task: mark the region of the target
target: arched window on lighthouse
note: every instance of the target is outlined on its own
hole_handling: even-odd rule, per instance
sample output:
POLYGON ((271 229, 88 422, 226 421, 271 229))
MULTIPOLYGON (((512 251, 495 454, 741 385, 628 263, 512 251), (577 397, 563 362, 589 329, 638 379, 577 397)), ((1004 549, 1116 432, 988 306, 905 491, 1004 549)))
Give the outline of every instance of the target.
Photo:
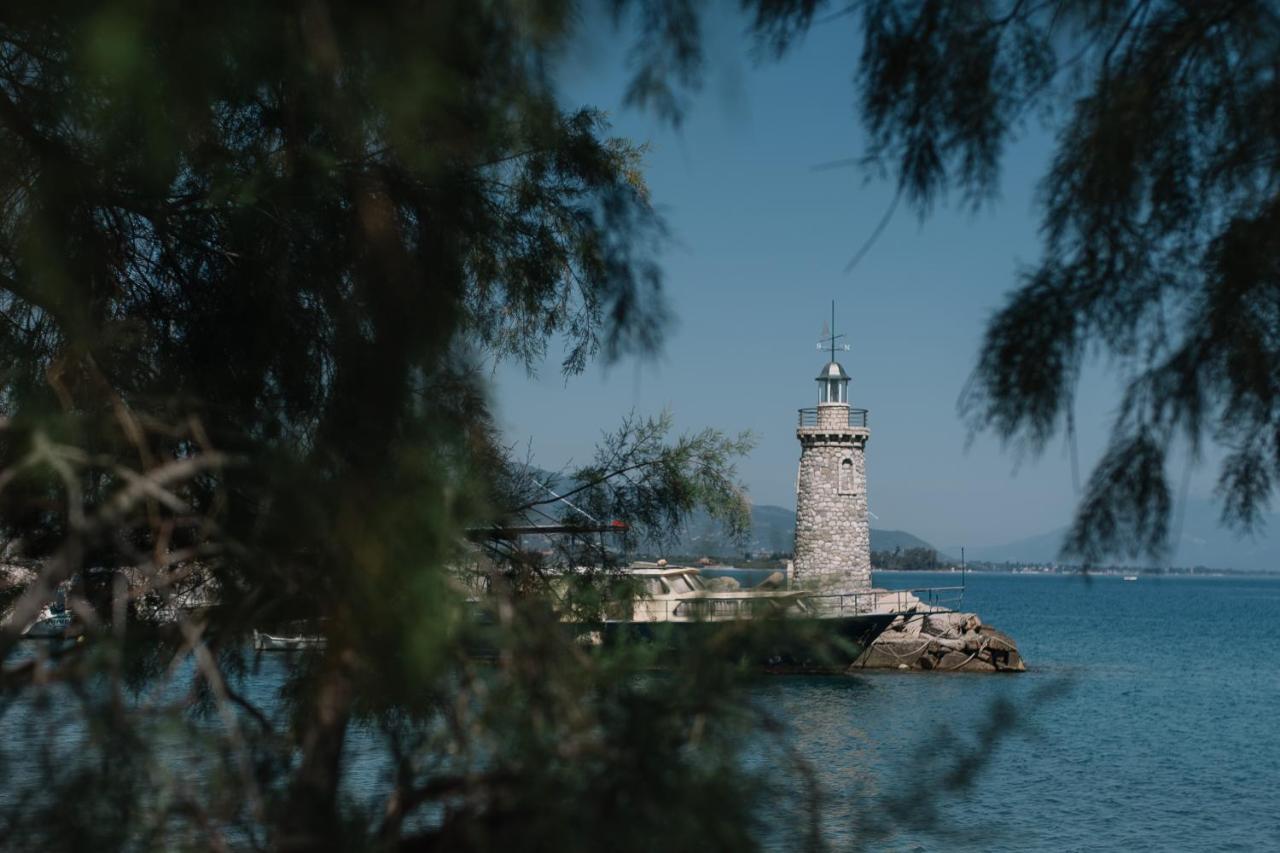
POLYGON ((854 490, 853 461, 849 458, 845 458, 840 462, 838 492, 841 494, 853 494, 854 490))

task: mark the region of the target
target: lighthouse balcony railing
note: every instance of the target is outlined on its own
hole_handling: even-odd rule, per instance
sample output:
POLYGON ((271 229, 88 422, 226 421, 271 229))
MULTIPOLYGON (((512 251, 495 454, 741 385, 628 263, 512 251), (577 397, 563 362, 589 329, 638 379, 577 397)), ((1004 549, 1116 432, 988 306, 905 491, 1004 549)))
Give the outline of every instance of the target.
POLYGON ((957 611, 963 602, 964 587, 929 587, 900 590, 881 589, 858 592, 825 594, 793 591, 789 593, 754 595, 750 591, 714 593, 679 600, 640 598, 607 614, 607 621, 678 621, 730 621, 797 616, 818 616, 822 618, 957 611))
POLYGON ((889 613, 904 614, 916 611, 941 612, 958 610, 963 605, 964 587, 928 587, 898 590, 873 590, 865 592, 849 593, 816 594, 807 596, 806 600, 823 614, 833 616, 852 616, 876 613, 881 614, 889 613))
MULTIPOLYGON (((831 412, 824 412, 821 422, 819 417, 820 408, 799 408, 798 426, 812 428, 825 427, 833 425, 829 419, 833 416, 831 412)), ((848 408, 847 427, 867 429, 868 423, 868 410, 859 408, 848 408)))

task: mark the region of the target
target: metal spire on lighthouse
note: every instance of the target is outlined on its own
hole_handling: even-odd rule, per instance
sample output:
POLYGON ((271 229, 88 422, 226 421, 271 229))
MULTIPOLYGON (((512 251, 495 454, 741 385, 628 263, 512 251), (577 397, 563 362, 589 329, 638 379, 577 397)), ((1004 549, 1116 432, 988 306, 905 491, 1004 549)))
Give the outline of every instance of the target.
POLYGON ((837 344, 838 339, 845 338, 845 334, 834 334, 835 316, 835 304, 834 299, 831 304, 831 322, 829 326, 825 320, 820 339, 816 348, 820 350, 829 346, 830 350, 830 360, 834 362, 837 349, 848 352, 850 348, 848 344, 837 344))

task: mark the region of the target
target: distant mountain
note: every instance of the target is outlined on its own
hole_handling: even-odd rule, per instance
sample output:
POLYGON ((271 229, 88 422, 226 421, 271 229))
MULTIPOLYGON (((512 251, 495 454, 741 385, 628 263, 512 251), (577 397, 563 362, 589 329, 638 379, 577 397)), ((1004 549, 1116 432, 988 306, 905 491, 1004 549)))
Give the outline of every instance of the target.
MULTIPOLYGON (((1067 531, 1066 526, 1055 530, 1001 545, 989 546, 966 546, 965 555, 967 559, 999 563, 1008 562, 1049 563, 1057 561, 1063 539, 1067 531)), ((959 552, 959 546, 955 546, 950 549, 959 552)))
POLYGON ((790 552, 794 537, 794 511, 782 507, 767 505, 755 505, 751 511, 752 526, 745 542, 734 542, 728 535, 722 524, 703 511, 696 511, 689 519, 684 530, 675 542, 669 543, 661 550, 674 554, 693 554, 724 557, 739 555, 745 552, 759 553, 790 552))
MULTIPOLYGON (((641 546, 643 551, 660 550, 666 553, 689 555, 695 554, 722 557, 732 557, 748 552, 756 554, 790 553, 794 547, 795 509, 775 505, 759 504, 751 507, 752 528, 745 543, 734 543, 727 535, 722 525, 703 511, 695 511, 677 541, 660 547, 656 545, 641 546)), ((871 528, 871 551, 891 551, 898 549, 924 548, 937 550, 933 545, 908 532, 899 530, 883 530, 871 528)), ((556 491, 566 492, 573 488, 573 482, 567 478, 535 468, 535 474, 549 477, 556 491)), ((948 561, 956 559, 939 553, 939 561, 948 561)))
POLYGON ((751 512, 753 550, 776 552, 791 552, 794 542, 795 510, 773 505, 754 505, 751 512))
MULTIPOLYGON (((882 530, 871 528, 871 551, 892 551, 897 548, 905 550, 912 548, 923 548, 936 550, 933 545, 905 531, 893 530, 882 530)), ((939 560, 944 559, 940 553, 939 560)))
MULTIPOLYGON (((691 519, 686 531, 675 545, 666 549, 673 553, 702 554, 725 557, 736 555, 748 551, 754 553, 788 553, 793 549, 795 517, 794 510, 774 505, 754 505, 751 510, 752 526, 747 542, 740 544, 731 542, 720 525, 704 513, 698 513, 691 519)), ((931 544, 908 532, 896 530, 882 530, 871 528, 871 547, 873 551, 916 548, 934 548, 931 544)))
MULTIPOLYGON (((1176 530, 1178 525, 1177 510, 1171 523, 1175 529, 1176 546, 1169 558, 1161 562, 1171 566, 1186 567, 1202 566, 1213 569, 1234 569, 1240 571, 1271 572, 1280 571, 1280 543, 1273 534, 1280 529, 1280 515, 1273 514, 1266 518, 1266 525, 1257 537, 1240 536, 1219 525, 1220 509, 1211 502, 1203 500, 1189 500, 1181 516, 1181 531, 1176 530)), ((998 546, 966 548, 966 556, 971 559, 998 562, 1050 563, 1058 560, 1061 545, 1068 528, 1064 527, 1045 533, 998 546)), ((1152 560, 1118 558, 1110 562, 1119 565, 1147 566, 1152 560)))

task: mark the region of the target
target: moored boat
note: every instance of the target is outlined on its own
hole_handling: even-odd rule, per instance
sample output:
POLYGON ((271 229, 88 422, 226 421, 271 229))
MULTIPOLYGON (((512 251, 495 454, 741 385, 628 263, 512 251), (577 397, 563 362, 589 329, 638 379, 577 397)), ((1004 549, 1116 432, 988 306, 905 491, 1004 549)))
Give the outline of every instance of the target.
POLYGON ((312 635, 276 635, 254 630, 254 647, 256 651, 294 651, 323 648, 325 644, 324 636, 312 635))
POLYGON ((817 595, 798 589, 718 589, 710 587, 697 568, 634 562, 621 574, 640 588, 632 598, 605 606, 603 619, 568 621, 580 641, 591 645, 630 642, 658 643, 671 663, 692 652, 708 652, 772 672, 842 672, 900 615, 892 597, 881 592, 817 595))
POLYGON ((55 611, 46 606, 31 624, 24 629, 21 635, 24 639, 64 639, 68 637, 72 622, 72 614, 64 609, 55 611))

